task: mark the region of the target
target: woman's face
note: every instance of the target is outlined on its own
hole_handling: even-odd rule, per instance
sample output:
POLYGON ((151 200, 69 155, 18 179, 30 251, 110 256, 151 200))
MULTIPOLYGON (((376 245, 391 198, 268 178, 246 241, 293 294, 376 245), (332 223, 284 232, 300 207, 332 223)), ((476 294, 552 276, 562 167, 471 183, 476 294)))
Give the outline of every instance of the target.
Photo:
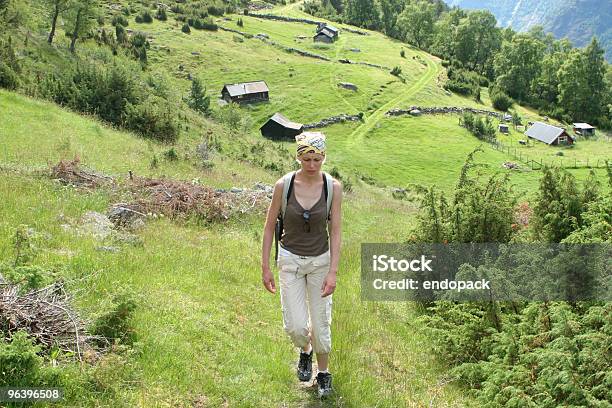
POLYGON ((302 170, 308 174, 315 174, 320 170, 323 163, 324 157, 323 155, 316 153, 306 153, 302 155, 298 159, 301 164, 302 170))

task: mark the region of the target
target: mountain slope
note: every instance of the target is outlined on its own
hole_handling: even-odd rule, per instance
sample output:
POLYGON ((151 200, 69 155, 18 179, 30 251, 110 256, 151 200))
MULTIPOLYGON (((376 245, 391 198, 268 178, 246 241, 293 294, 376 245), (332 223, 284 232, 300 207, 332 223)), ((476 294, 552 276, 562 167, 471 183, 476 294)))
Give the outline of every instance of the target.
POLYGON ((610 24, 612 20, 612 1, 587 0, 454 0, 449 0, 448 5, 471 9, 486 9, 491 11, 496 17, 502 26, 510 26, 519 31, 525 31, 537 25, 543 25, 545 32, 551 32, 558 38, 568 37, 575 46, 582 47, 588 44, 592 36, 596 36, 605 50, 607 60, 612 62, 612 28, 610 24))

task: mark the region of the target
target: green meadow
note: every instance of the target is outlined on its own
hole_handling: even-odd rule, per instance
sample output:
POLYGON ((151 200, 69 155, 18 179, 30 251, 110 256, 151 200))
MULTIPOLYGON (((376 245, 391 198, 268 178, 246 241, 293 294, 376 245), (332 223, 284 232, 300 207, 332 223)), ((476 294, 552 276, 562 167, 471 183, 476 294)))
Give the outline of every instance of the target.
MULTIPOLYGON (((53 406, 96 407, 136 406, 143 407, 452 407, 472 405, 469 395, 448 376, 443 356, 434 355, 417 307, 410 303, 362 302, 360 287, 360 245, 367 242, 397 242, 408 238, 418 210, 414 202, 392 198, 393 189, 418 184, 452 190, 467 155, 480 146, 484 151, 476 156, 484 176, 506 171, 525 201, 533 198, 541 173, 518 161, 522 169, 510 172, 501 166, 515 155, 495 150, 460 127, 458 115, 386 116, 387 110, 417 106, 459 106, 493 110, 485 87, 480 102, 444 91, 445 70, 438 58, 372 31, 366 36, 343 32, 333 45, 312 44, 313 25, 266 20, 251 16, 233 15, 217 21, 218 25, 252 34, 264 33, 276 43, 332 58, 329 62, 297 55, 252 38, 225 31, 197 31, 185 35, 170 11, 168 21, 138 24, 129 16, 129 29, 146 32, 151 40, 145 74, 161 78, 174 95, 186 97, 190 88, 188 73, 203 80, 216 114, 223 108, 216 103, 224 84, 264 79, 270 88, 270 102, 241 106, 249 128, 236 131, 210 118, 185 113, 188 124, 176 145, 159 144, 47 102, 0 89, 0 261, 12 259, 15 228, 24 223, 46 238, 39 243, 35 264, 57 269, 73 294, 76 307, 85 319, 91 319, 119 288, 133 293, 138 303, 133 322, 137 338, 132 356, 119 367, 104 357, 94 371, 96 386, 77 380, 84 369, 65 361, 68 384, 65 400, 53 406), (142 245, 121 244, 119 254, 99 249, 111 243, 76 234, 61 224, 77 224, 86 211, 106 212, 120 197, 111 189, 84 190, 60 184, 45 174, 58 160, 78 158, 83 166, 125 182, 130 170, 138 176, 192 181, 215 188, 252 188, 257 181, 272 185, 281 174, 262 165, 267 159, 280 162, 284 171, 293 167, 293 143, 265 140, 258 129, 276 111, 297 122, 310 123, 335 115, 364 113, 363 121, 343 123, 320 129, 327 135, 329 151, 325 170, 335 169, 353 188, 344 195, 342 253, 334 297, 332 370, 336 395, 325 403, 318 400, 315 388, 299 385, 295 377, 296 351, 283 331, 279 296, 266 293, 261 284, 261 239, 265 214, 261 211, 250 212, 216 225, 149 217, 139 234, 142 245), (204 168, 195 151, 207 133, 219 141, 209 166, 204 168), (402 69, 400 78, 383 69, 336 62, 342 58, 402 69), (352 82, 359 88, 356 92, 337 87, 339 82, 352 82), (177 160, 167 160, 169 149, 176 152, 177 160), (244 20, 244 27, 237 27, 237 18, 244 20)), ((578 141, 574 148, 550 147, 534 143, 524 147, 517 143, 524 135, 514 130, 497 138, 527 155, 556 162, 612 159, 609 137, 578 141)), ((69 39, 58 35, 56 46, 46 46, 43 31, 34 34, 49 65, 61 65, 60 49, 69 39)), ((292 17, 310 18, 294 3, 269 11, 292 17)), ((542 119, 532 109, 515 106, 524 121, 542 119)), ((79 44, 83 53, 108 53, 92 42, 79 44)), ((582 181, 589 169, 569 169, 582 181)))

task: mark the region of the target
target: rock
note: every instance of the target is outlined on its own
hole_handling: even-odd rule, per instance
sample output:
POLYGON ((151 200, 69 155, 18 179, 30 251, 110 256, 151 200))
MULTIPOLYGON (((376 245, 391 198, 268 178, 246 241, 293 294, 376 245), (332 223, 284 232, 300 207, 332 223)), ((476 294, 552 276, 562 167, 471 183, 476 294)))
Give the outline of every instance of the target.
POLYGON ((356 48, 351 48, 350 51, 355 52, 360 52, 360 49, 356 48))
POLYGON ((348 90, 357 91, 358 89, 358 87, 354 84, 346 82, 341 82, 337 84, 339 85, 338 86, 348 90))
POLYGON ((178 67, 178 68, 179 71, 183 71, 184 69, 184 67, 181 63, 178 67))
POLYGON ((243 189, 235 187, 232 187, 230 190, 231 193, 240 193, 244 191, 243 189))
POLYGON ((258 33, 253 37, 261 39, 263 38, 266 39, 269 39, 269 35, 265 33, 258 33))
POLYGON ((90 235, 99 240, 104 240, 112 234, 113 230, 113 224, 106 215, 93 211, 89 211, 82 216, 78 230, 80 234, 90 235))
POLYGON ((421 115, 421 111, 417 109, 413 109, 409 111, 410 115, 415 116, 419 116, 421 115))
POLYGON ((225 189, 219 188, 214 190, 216 191, 214 192, 219 193, 225 193, 228 191, 225 189))
POLYGON ((351 61, 348 59, 339 59, 338 62, 347 64, 351 64, 351 61))
POLYGON ((99 246, 101 247, 96 247, 96 250, 101 252, 105 252, 116 253, 120 252, 120 248, 119 247, 111 246, 99 246))
POLYGON ((145 214, 129 208, 120 204, 116 204, 109 212, 108 215, 108 219, 117 227, 125 227, 132 228, 137 221, 139 221, 136 228, 140 228, 140 225, 144 226, 144 222, 143 220, 146 216, 145 214))
POLYGON ((518 164, 513 162, 504 162, 502 166, 507 169, 514 170, 518 170, 519 168, 518 164))
POLYGON ((191 52, 191 54, 195 56, 199 56, 201 54, 198 52, 191 52))
POLYGON ((273 186, 269 185, 260 182, 256 182, 253 188, 255 190, 259 190, 264 191, 267 193, 272 192, 273 190, 273 186))

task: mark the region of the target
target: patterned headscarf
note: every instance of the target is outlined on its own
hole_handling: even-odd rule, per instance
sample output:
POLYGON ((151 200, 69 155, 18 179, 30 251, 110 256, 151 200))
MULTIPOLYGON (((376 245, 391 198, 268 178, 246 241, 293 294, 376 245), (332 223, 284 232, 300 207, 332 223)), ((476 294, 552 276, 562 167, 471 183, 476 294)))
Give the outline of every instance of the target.
POLYGON ((297 144, 297 148, 296 157, 300 157, 302 155, 306 153, 316 153, 325 156, 326 147, 325 138, 324 134, 320 132, 304 132, 295 137, 297 144))

